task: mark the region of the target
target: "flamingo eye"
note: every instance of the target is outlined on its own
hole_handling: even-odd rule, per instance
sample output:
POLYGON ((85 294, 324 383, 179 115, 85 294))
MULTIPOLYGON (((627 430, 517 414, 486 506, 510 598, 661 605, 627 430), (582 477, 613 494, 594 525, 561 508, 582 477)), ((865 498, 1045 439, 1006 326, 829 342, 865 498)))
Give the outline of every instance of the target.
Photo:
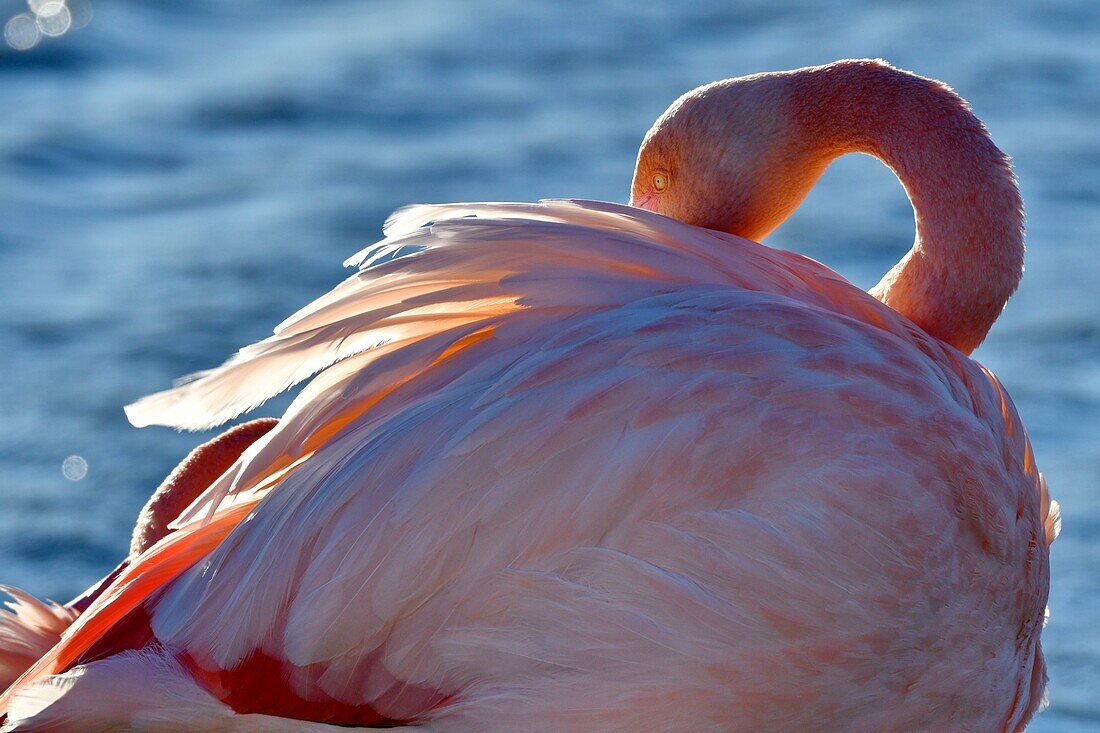
POLYGON ((655 173, 652 178, 652 185, 654 190, 659 193, 664 191, 667 187, 669 182, 667 173, 655 173))

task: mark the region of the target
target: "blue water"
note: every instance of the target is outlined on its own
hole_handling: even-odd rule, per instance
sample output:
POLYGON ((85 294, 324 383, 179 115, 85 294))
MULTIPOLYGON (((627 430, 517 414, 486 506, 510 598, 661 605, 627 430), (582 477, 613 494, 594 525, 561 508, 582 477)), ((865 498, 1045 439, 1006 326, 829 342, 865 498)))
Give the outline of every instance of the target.
MULTIPOLYGON (((1066 733, 1100 728, 1100 358, 1100 3, 819 1, 661 2, 526 0, 466 3, 435 0, 335 1, 95 0, 91 24, 23 51, 0 50, 0 520, 0 580, 64 600, 110 569, 126 550, 131 522, 148 493, 200 436, 129 427, 120 406, 191 371, 216 364, 341 278, 340 260, 376 238, 386 213, 408 202, 464 200, 526 200, 563 195, 625 201, 637 144, 652 120, 680 92, 718 77, 874 55, 950 83, 971 101, 1003 148, 1015 157, 1029 215, 1029 257, 1024 284, 976 356, 1003 378, 1024 417, 1053 494, 1064 504, 1065 527, 1052 556, 1051 620, 1044 637, 1051 673, 1051 705, 1032 730, 1066 733), (66 479, 61 463, 74 454, 88 464, 82 481, 66 479)), ((870 158, 848 158, 832 167, 797 215, 768 241, 821 259, 863 286, 872 285, 912 242, 911 212, 896 180, 870 158)), ((20 1, 1 0, 0 21, 27 9, 20 1)))

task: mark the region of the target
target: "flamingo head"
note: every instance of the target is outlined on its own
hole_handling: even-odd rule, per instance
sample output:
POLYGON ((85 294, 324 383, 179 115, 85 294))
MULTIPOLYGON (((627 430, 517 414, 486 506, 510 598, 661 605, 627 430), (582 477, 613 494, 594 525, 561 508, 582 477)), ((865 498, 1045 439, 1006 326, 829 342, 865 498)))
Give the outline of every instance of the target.
POLYGON ((802 86, 796 72, 776 72, 729 79, 702 86, 681 96, 656 121, 641 144, 632 185, 631 204, 692 224, 760 241, 790 216, 828 164, 829 156, 807 131, 797 100, 802 86))

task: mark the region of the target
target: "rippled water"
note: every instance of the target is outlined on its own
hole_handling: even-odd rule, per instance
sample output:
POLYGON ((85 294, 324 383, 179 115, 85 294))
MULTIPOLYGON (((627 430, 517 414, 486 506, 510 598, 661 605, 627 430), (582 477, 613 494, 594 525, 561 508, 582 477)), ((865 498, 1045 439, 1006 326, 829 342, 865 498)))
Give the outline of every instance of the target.
MULTIPOLYGON (((0 50, 0 425, 0 579, 55 598, 68 598, 109 569, 124 552, 132 518, 152 487, 201 436, 129 428, 120 406, 186 372, 213 365, 341 278, 340 260, 375 238, 387 212, 410 201, 525 200, 563 195, 625 201, 636 147, 653 118, 681 91, 717 77, 874 55, 951 83, 966 96, 1016 162, 1029 212, 1029 259, 1025 282, 977 357, 1002 376, 1028 425, 1040 463, 1064 508, 1065 528, 1053 552, 1052 618, 1044 638, 1051 669, 1051 707, 1032 727, 1045 732, 1095 731, 1100 723, 1100 576, 1100 149, 1100 3, 798 2, 613 2, 388 0, 381 2, 95 0, 92 23, 26 51, 0 50)), ((861 285, 872 285, 912 241, 911 212, 895 180, 874 161, 852 157, 833 166, 796 216, 768 242, 822 259, 861 285)), ((26 11, 24 4, 3 0, 0 21, 26 11)))

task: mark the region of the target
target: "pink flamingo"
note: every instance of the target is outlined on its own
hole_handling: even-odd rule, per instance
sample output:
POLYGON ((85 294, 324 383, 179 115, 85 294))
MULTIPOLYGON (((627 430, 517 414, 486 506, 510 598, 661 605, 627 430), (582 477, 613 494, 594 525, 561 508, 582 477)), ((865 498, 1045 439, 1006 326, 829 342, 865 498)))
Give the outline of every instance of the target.
POLYGON ((634 207, 581 201, 412 207, 387 222, 385 240, 349 259, 358 272, 213 372, 128 407, 132 423, 198 428, 216 425, 313 376, 278 424, 264 423, 223 451, 214 470, 184 467, 146 514, 138 533, 147 538, 80 614, 21 596, 5 627, 36 660, 0 699, 9 731, 319 731, 409 724, 425 731, 1021 731, 1041 703, 1046 674, 1039 642, 1048 588, 1048 548, 1058 522, 1016 411, 997 379, 970 358, 1019 282, 1024 254, 1021 202, 1009 162, 960 98, 940 83, 865 59, 721 81, 686 93, 657 121, 642 143, 632 188, 634 207), (899 176, 916 210, 916 243, 869 295, 814 260, 756 244, 793 212, 831 160, 852 151, 875 154, 899 176))

